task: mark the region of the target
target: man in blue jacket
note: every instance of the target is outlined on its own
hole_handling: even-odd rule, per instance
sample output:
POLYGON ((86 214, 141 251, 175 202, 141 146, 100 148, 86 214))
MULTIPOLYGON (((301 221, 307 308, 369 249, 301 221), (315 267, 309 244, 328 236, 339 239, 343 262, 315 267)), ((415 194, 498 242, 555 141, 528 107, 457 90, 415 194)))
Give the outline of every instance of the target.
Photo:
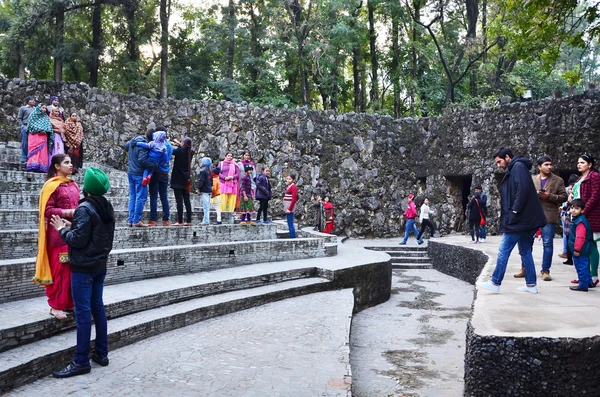
MULTIPOLYGON (((150 219, 148 226, 158 226, 158 200, 159 194, 161 203, 163 215, 162 220, 162 226, 169 226, 170 212, 168 197, 168 182, 170 170, 170 162, 159 164, 154 172, 149 184, 150 208, 150 219)), ((167 157, 170 160, 172 156, 173 148, 167 139, 164 143, 165 144, 167 157)), ((145 136, 148 141, 152 140, 153 131, 149 130, 145 136)), ((157 127, 156 131, 163 131, 167 133, 166 127, 157 127)))
POLYGON ((128 178, 130 190, 128 208, 129 213, 128 222, 129 226, 142 227, 149 226, 142 222, 142 214, 148 194, 147 186, 142 186, 143 175, 144 169, 153 170, 156 166, 148 157, 148 150, 137 146, 136 142, 148 142, 144 136, 137 136, 123 146, 128 153, 128 178))
POLYGON ((546 218, 540 203, 536 189, 533 183, 530 171, 533 164, 530 160, 519 156, 515 157, 510 149, 502 148, 493 156, 498 167, 506 170, 500 189, 501 193, 501 209, 500 230, 503 234, 498 253, 496 267, 491 279, 485 282, 478 283, 478 287, 498 292, 505 273, 509 257, 515 245, 518 245, 522 265, 525 270, 526 285, 518 288, 522 292, 537 293, 535 267, 532 254, 532 237, 538 229, 546 225, 546 218))

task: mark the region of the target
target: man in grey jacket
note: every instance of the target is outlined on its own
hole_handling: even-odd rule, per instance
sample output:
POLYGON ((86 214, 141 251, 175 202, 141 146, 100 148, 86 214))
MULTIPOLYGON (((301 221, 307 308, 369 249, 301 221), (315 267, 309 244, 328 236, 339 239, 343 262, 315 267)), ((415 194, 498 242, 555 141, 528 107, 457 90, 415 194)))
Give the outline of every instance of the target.
POLYGON ((28 120, 29 116, 34 109, 36 104, 35 99, 31 96, 29 96, 25 99, 26 105, 20 107, 18 114, 17 121, 19 125, 21 134, 21 163, 26 163, 28 155, 28 139, 27 130, 28 120))

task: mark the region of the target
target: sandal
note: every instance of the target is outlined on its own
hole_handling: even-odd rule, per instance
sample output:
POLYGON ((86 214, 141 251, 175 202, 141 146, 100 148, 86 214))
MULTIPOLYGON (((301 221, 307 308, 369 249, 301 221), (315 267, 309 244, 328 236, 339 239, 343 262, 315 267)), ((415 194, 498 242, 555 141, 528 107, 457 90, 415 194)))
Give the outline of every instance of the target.
POLYGON ((67 314, 63 311, 59 310, 51 309, 50 310, 49 314, 57 319, 62 320, 64 320, 68 318, 67 314))

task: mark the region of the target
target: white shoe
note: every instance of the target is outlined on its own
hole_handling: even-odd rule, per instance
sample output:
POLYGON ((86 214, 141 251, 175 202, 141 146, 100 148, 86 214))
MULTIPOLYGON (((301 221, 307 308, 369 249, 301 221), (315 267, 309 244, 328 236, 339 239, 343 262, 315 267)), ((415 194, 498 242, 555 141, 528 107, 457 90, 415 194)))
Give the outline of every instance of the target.
POLYGON ((530 287, 526 285, 525 286, 519 287, 518 290, 524 292, 532 293, 533 294, 537 294, 538 292, 538 290, 536 286, 530 287))
POLYGON ((477 286, 481 288, 489 290, 495 292, 499 292, 500 290, 500 286, 495 284, 490 280, 489 280, 485 282, 481 282, 477 283, 477 286))
POLYGON ((481 243, 485 243, 486 241, 486 239, 479 239, 480 244, 481 243))

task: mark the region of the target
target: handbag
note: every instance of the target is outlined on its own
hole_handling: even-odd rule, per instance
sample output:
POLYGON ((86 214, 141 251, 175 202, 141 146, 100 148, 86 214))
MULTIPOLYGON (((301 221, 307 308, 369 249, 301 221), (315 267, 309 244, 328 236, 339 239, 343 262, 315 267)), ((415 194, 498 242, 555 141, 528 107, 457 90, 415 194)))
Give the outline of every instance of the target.
POLYGON ((186 182, 186 186, 185 188, 186 192, 190 193, 192 189, 191 172, 191 149, 190 147, 190 152, 188 156, 188 172, 189 178, 186 182))
POLYGON ((186 187, 185 189, 187 193, 191 192, 192 186, 192 182, 189 178, 186 183, 186 187))
POLYGON ((477 199, 475 199, 475 200, 477 204, 480 215, 480 226, 484 226, 486 223, 486 221, 481 210, 481 208, 477 199))

